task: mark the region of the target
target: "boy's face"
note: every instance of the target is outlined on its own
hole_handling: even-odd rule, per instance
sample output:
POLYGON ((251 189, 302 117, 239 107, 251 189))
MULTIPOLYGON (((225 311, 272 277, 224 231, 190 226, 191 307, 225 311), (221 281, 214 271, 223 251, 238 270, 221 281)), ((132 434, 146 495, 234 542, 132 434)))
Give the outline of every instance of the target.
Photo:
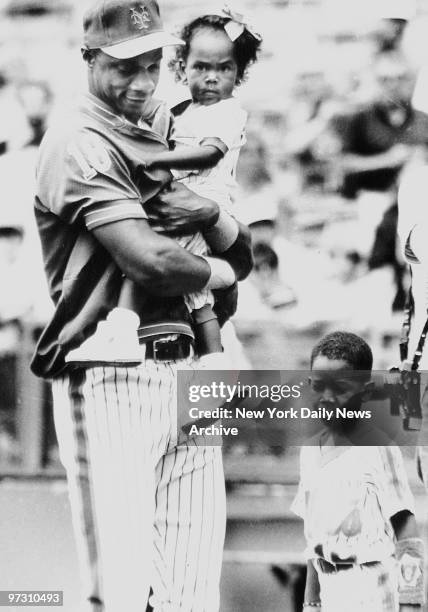
POLYGON ((350 407, 354 400, 360 402, 360 395, 364 391, 366 384, 361 378, 361 373, 356 373, 347 361, 339 359, 330 359, 323 355, 318 355, 314 360, 312 367, 312 372, 310 380, 313 404, 313 408, 321 408, 332 409, 350 407))

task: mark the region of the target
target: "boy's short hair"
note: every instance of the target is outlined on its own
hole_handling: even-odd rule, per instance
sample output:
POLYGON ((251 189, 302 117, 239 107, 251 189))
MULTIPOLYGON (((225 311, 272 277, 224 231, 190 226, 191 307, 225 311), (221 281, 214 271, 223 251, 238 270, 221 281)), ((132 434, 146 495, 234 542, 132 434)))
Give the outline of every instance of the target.
POLYGON ((373 364, 373 355, 369 346, 362 338, 355 334, 348 332, 337 331, 328 334, 317 343, 312 351, 310 364, 312 368, 315 359, 319 356, 324 356, 330 359, 344 360, 351 366, 353 370, 366 371, 371 371, 373 364))

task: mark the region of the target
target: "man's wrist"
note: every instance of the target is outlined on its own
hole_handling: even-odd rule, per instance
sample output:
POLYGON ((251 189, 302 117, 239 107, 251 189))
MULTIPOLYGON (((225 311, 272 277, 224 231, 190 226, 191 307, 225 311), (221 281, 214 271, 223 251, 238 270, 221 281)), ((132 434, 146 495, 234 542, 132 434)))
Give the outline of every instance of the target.
POLYGON ((218 258, 201 256, 209 264, 211 272, 209 280, 206 286, 207 289, 213 290, 226 289, 232 286, 236 281, 236 276, 234 270, 227 261, 218 258))
POLYGON ((239 226, 236 220, 224 210, 220 210, 216 223, 210 228, 204 232, 204 237, 211 248, 217 253, 222 253, 228 250, 235 242, 239 233, 239 226))

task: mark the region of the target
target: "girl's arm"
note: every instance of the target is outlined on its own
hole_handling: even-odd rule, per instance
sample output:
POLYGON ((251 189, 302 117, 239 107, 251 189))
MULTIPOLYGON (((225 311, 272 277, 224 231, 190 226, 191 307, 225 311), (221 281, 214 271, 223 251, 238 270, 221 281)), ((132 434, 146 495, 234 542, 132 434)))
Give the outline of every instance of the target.
POLYGON ((312 611, 313 612, 320 612, 321 608, 320 587, 317 573, 313 564, 313 560, 308 560, 307 565, 307 573, 305 589, 304 600, 304 604, 311 604, 303 607, 304 612, 312 611), (314 603, 319 603, 319 606, 315 606, 314 603))
POLYGON ((167 151, 157 154, 152 157, 145 160, 145 164, 148 169, 161 168, 183 170, 201 170, 213 168, 224 156, 224 153, 214 145, 208 144, 198 146, 181 148, 177 150, 167 151))

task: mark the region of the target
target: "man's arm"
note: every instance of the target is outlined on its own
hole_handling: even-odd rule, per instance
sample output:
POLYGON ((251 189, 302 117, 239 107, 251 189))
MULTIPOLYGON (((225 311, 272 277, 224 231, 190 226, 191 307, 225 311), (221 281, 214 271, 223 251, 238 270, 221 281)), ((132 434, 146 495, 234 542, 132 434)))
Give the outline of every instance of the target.
POLYGON ((213 254, 227 261, 233 267, 237 280, 243 280, 248 276, 252 269, 253 262, 251 244, 251 237, 249 229, 234 219, 230 214, 223 210, 213 201, 199 196, 182 184, 173 181, 169 190, 162 192, 153 204, 146 206, 151 226, 158 232, 174 235, 184 235, 198 231, 203 232, 206 240, 212 250, 213 254))
POLYGON ((225 155, 217 146, 207 144, 207 145, 196 146, 181 148, 171 151, 166 151, 147 158, 144 163, 148 169, 157 168, 161 168, 183 170, 201 170, 213 168, 225 155))
POLYGON ((161 296, 174 296, 197 291, 208 286, 216 260, 213 257, 209 264, 204 258, 193 255, 181 247, 173 239, 158 234, 151 229, 147 221, 143 219, 127 219, 96 227, 92 233, 111 255, 118 266, 128 278, 145 287, 148 292, 161 296))
POLYGON ((409 159, 411 154, 411 148, 403 144, 396 144, 388 150, 380 154, 362 155, 345 151, 341 159, 341 166, 342 170, 350 174, 368 171, 373 171, 385 169, 393 169, 402 167, 409 159))

